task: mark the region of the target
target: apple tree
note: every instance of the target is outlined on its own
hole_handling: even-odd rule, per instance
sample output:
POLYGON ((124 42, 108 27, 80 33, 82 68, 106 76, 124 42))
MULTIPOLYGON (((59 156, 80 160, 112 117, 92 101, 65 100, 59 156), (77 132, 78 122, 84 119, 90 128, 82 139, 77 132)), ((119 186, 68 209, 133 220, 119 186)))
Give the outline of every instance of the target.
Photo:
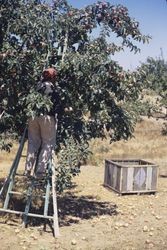
POLYGON ((128 47, 132 52, 136 53, 140 51, 138 44, 148 42, 150 37, 142 34, 139 28, 139 24, 135 19, 130 17, 127 8, 121 5, 114 5, 109 2, 98 2, 81 9, 70 6, 66 0, 57 0, 49 4, 41 0, 1 0, 0 13, 0 149, 10 150, 10 139, 18 139, 22 133, 28 118, 39 114, 41 108, 48 110, 53 106, 50 100, 41 96, 36 90, 36 83, 45 67, 56 67, 59 75, 55 86, 61 98, 60 106, 70 107, 71 112, 62 112, 59 118, 56 147, 59 163, 57 167, 58 189, 62 190, 69 185, 72 176, 79 172, 80 163, 87 158, 89 142, 92 138, 105 138, 109 136, 112 141, 127 139, 132 136, 136 115, 133 104, 137 99, 142 88, 139 77, 135 73, 127 72, 114 61, 114 54, 128 47), (92 34, 96 34, 94 38, 92 34))

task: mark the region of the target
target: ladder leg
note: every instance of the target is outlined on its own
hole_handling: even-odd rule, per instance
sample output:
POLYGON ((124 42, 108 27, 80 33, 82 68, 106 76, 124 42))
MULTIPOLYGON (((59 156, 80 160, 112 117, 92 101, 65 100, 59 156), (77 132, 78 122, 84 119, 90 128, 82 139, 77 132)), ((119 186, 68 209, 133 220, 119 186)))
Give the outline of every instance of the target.
MULTIPOLYGON (((44 216, 47 216, 48 214, 49 201, 50 195, 50 191, 51 187, 50 180, 49 176, 47 176, 47 180, 46 187, 45 196, 44 211, 44 216)), ((44 231, 46 231, 46 227, 47 221, 45 218, 44 225, 44 231)))
POLYGON ((46 190, 45 197, 44 212, 44 216, 47 216, 48 214, 49 201, 50 191, 50 186, 51 188, 49 177, 47 179, 46 190))
POLYGON ((11 194, 10 193, 12 190, 14 181, 14 177, 12 176, 10 179, 10 181, 7 192, 6 197, 5 199, 3 208, 6 209, 8 208, 10 198, 11 194))
POLYGON ((54 233, 54 237, 58 237, 60 235, 59 231, 58 216, 57 203, 56 188, 56 180, 55 167, 53 163, 52 164, 52 194, 53 198, 52 196, 53 200, 53 217, 54 233))
POLYGON ((27 194, 27 200, 24 213, 23 216, 23 223, 26 228, 27 222, 27 220, 29 211, 32 198, 32 194, 34 186, 34 179, 33 179, 30 186, 29 186, 27 194))
POLYGON ((25 139, 27 128, 25 128, 23 135, 21 139, 20 145, 17 152, 16 156, 11 167, 10 172, 3 185, 0 191, 0 198, 4 196, 6 192, 6 191, 8 188, 12 177, 13 180, 16 173, 20 160, 21 156, 25 141, 25 139))

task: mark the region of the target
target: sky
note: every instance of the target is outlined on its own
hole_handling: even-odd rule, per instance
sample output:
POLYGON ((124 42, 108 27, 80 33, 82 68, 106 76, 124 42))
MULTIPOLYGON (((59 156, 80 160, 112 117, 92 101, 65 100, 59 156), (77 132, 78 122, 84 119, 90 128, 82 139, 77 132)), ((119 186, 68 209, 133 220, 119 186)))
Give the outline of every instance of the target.
MULTIPOLYGON (((163 55, 163 59, 167 60, 167 4, 166 0, 109 0, 107 1, 114 5, 117 4, 121 4, 127 7, 129 11, 129 15, 139 21, 142 34, 146 35, 150 35, 152 38, 149 44, 145 44, 137 43, 142 52, 135 54, 127 49, 123 52, 115 54, 113 58, 117 62, 126 69, 133 70, 145 62, 148 57, 158 58, 163 55)), ((90 4, 97 2, 92 0, 67 0, 73 7, 79 8, 83 8, 90 4)))

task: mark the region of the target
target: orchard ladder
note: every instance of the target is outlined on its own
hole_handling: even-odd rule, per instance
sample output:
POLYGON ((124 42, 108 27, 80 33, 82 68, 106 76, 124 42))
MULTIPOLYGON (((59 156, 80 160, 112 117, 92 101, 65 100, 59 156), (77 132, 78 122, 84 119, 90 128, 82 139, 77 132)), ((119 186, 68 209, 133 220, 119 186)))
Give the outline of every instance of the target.
POLYGON ((0 210, 0 212, 7 213, 11 213, 15 214, 22 215, 24 227, 28 226, 27 225, 27 218, 32 217, 41 218, 51 220, 53 221, 53 225, 54 237, 58 237, 59 235, 58 214, 57 207, 56 184, 55 165, 53 159, 53 155, 48 163, 48 167, 45 179, 39 179, 34 176, 28 177, 26 182, 28 185, 26 192, 18 192, 14 190, 15 178, 18 174, 17 175, 17 171, 22 153, 24 147, 26 134, 28 129, 26 128, 21 139, 19 147, 17 153, 10 170, 9 174, 6 179, 0 191, 0 198, 3 202, 3 206, 0 210), (31 206, 32 200, 35 196, 33 194, 34 189, 38 188, 38 186, 41 187, 44 194, 42 197, 44 200, 44 205, 43 214, 33 213, 30 212, 30 208, 31 206), (10 209, 9 206, 12 195, 21 195, 26 198, 26 202, 25 206, 24 211, 18 211, 10 209), (50 198, 52 199, 53 205, 53 212, 52 216, 48 215, 49 211, 49 206, 50 198))

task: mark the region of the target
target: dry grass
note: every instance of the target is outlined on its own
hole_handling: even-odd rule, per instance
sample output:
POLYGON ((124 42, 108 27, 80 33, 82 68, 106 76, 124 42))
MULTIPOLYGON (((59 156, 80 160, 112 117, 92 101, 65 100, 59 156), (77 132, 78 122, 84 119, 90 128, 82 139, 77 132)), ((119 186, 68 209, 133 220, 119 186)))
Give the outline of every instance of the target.
POLYGON ((161 132, 162 126, 162 121, 160 120, 150 119, 145 118, 139 123, 138 123, 135 129, 134 137, 128 141, 121 141, 110 144, 108 140, 93 140, 90 145, 90 147, 93 153, 94 154, 89 157, 88 164, 99 165, 104 164, 104 159, 109 159, 120 158, 125 159, 130 158, 143 159, 148 160, 154 162, 159 165, 162 169, 166 167, 167 161, 167 153, 166 140, 166 136, 162 136, 161 132))

